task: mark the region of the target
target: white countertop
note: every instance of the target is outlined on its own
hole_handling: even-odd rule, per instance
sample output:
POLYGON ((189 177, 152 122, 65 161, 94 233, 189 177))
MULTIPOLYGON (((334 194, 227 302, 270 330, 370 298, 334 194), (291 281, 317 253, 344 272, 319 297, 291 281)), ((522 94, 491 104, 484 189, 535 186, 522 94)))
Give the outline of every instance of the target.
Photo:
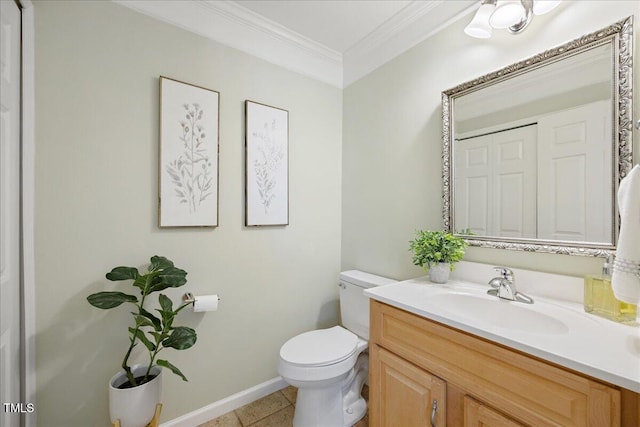
POLYGON ((462 280, 451 280, 445 285, 432 284, 426 276, 393 284, 366 289, 364 293, 371 298, 415 314, 524 352, 612 384, 640 393, 640 326, 618 323, 585 313, 581 303, 558 300, 540 296, 531 291, 526 294, 534 298, 534 304, 506 301, 487 295, 488 285, 480 285, 462 280))

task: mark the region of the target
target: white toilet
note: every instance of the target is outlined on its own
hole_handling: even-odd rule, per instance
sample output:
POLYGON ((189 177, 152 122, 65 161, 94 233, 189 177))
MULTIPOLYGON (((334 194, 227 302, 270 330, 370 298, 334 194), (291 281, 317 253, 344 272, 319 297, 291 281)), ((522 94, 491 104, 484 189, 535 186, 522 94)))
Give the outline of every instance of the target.
POLYGON ((366 414, 366 403, 360 394, 368 375, 368 356, 367 352, 369 335, 369 298, 363 295, 363 289, 393 283, 394 280, 355 270, 340 273, 340 307, 343 326, 305 332, 290 339, 281 347, 278 371, 286 382, 298 388, 293 424, 294 427, 350 427, 366 414))

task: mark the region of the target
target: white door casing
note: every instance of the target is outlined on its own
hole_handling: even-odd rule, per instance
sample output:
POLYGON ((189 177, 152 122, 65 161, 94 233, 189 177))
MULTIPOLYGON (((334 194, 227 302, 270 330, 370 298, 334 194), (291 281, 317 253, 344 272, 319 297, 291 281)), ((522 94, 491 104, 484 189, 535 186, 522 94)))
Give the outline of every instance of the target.
POLYGON ((20 156, 21 98, 20 63, 21 13, 14 1, 0 1, 0 12, 0 295, 1 299, 0 326, 0 388, 2 408, 0 408, 0 426, 11 427, 20 425, 20 411, 11 411, 4 407, 6 403, 20 404, 21 400, 21 299, 20 295, 21 283, 21 259, 20 195, 21 189, 20 180, 20 156))

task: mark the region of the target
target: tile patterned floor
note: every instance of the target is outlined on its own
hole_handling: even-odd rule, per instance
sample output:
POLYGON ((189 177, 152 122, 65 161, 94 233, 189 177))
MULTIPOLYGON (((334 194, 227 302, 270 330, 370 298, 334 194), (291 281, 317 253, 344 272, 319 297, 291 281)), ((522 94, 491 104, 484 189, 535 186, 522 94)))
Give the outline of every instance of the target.
MULTIPOLYGON (((297 392, 296 388, 290 386, 286 388, 271 394, 267 396, 198 426, 199 427, 292 427, 292 422, 297 392)), ((368 427, 368 413, 364 418, 352 427, 368 427)), ((368 386, 364 385, 363 396, 368 402, 368 386)))

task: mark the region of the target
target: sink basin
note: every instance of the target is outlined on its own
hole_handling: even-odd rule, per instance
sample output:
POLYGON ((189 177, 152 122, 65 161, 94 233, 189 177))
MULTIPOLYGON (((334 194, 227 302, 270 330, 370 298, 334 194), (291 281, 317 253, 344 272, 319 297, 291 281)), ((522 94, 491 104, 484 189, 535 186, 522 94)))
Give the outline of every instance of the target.
POLYGON ((504 300, 492 296, 479 294, 449 292, 430 296, 429 304, 437 305, 440 309, 448 311, 477 322, 491 325, 497 328, 510 329, 532 333, 555 334, 565 334, 569 332, 569 327, 561 321, 522 303, 504 300))

